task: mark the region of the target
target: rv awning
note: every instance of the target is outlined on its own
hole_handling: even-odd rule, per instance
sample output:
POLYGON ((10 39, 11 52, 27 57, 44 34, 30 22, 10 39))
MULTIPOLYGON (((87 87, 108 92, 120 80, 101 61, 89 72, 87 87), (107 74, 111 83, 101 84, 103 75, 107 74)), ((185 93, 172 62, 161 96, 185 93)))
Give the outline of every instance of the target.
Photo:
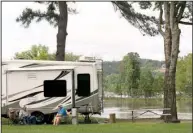
POLYGON ((45 70, 43 71, 54 70, 72 70, 76 68, 78 66, 39 66, 41 67, 36 66, 35 67, 25 68, 10 68, 5 71, 42 71, 45 70))

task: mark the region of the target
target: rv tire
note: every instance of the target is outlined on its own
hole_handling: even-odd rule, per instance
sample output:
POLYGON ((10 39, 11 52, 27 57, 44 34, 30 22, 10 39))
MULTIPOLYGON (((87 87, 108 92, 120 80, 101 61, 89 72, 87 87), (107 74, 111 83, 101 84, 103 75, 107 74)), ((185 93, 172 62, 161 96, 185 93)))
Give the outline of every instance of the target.
POLYGON ((38 111, 36 111, 31 114, 31 115, 36 117, 36 124, 43 124, 45 121, 45 117, 43 113, 38 111))

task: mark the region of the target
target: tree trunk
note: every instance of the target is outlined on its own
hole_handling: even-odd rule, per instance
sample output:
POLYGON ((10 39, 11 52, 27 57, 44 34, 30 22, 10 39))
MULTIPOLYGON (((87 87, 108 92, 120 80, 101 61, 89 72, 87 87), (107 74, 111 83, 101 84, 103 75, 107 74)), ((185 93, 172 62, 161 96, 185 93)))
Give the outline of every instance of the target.
POLYGON ((178 121, 177 113, 176 100, 176 84, 175 86, 176 70, 177 62, 179 51, 179 46, 180 34, 181 32, 179 28, 178 23, 175 16, 173 16, 173 22, 172 20, 170 26, 171 24, 172 40, 172 47, 171 62, 169 72, 170 84, 169 89, 170 87, 170 91, 172 95, 171 96, 171 100, 170 98, 171 102, 170 106, 171 108, 171 117, 172 117, 171 121, 174 122, 178 121))
MULTIPOLYGON (((166 51, 166 55, 168 54, 167 51, 170 51, 170 56, 168 62, 167 71, 165 76, 167 81, 165 81, 165 87, 169 88, 165 90, 167 94, 166 95, 166 99, 164 99, 166 103, 164 103, 165 105, 165 107, 169 107, 171 110, 168 112, 171 113, 171 116, 168 116, 166 117, 167 121, 172 122, 179 122, 179 121, 177 117, 176 97, 175 79, 176 75, 176 68, 178 56, 179 50, 180 28, 179 30, 178 22, 175 15, 177 11, 176 10, 174 2, 171 2, 170 4, 170 8, 166 10, 170 11, 169 12, 169 23, 168 23, 170 27, 170 46, 166 51), (169 66, 169 70, 168 68, 169 66)), ((169 3, 168 1, 167 3, 169 3)))
MULTIPOLYGON (((171 104, 169 99, 171 96, 171 91, 169 91, 169 85, 170 81, 169 74, 170 63, 171 55, 171 44, 172 46, 171 39, 171 31, 169 27, 168 29, 166 28, 165 36, 164 43, 165 51, 164 49, 165 53, 165 64, 166 70, 165 68, 164 83, 164 108, 169 108, 170 103, 171 104)), ((168 112, 168 110, 164 110, 163 113, 165 114, 170 113, 170 109, 168 112)), ((168 121, 169 118, 170 120, 169 116, 167 117, 163 117, 166 118, 165 121, 168 121)))
MULTIPOLYGON (((168 2, 164 2, 164 6, 165 22, 165 32, 163 38, 164 36, 164 44, 165 60, 165 68, 166 66, 165 70, 164 83, 164 108, 168 108, 169 106, 168 97, 169 99, 170 94, 169 90, 168 92, 169 86, 169 74, 170 62, 171 54, 172 38, 170 26, 170 9, 169 4, 168 2)), ((163 114, 170 113, 170 111, 165 110, 164 109, 163 114)), ((167 120, 168 122, 169 117, 168 115, 168 117, 164 117, 166 122, 167 120)))
POLYGON ((66 42, 67 30, 67 25, 68 17, 67 6, 66 2, 62 1, 57 2, 59 3, 59 10, 60 14, 59 15, 58 28, 57 41, 57 45, 56 60, 59 61, 64 61, 65 59, 65 46, 66 42))

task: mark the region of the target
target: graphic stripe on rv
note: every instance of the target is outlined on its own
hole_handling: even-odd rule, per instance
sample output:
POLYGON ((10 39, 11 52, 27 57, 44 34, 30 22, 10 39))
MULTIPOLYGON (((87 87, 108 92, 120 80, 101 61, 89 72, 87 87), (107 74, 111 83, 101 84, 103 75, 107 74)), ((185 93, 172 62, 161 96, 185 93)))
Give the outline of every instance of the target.
MULTIPOLYGON (((34 93, 36 94, 35 95, 40 93, 44 91, 38 91, 40 92, 34 92, 27 95, 21 97, 10 101, 8 102, 13 102, 14 101, 23 99, 32 95, 33 97, 34 95, 34 93)), ((71 72, 69 71, 62 71, 54 80, 60 79, 61 78, 65 76, 71 72)), ((8 96, 10 98, 18 94, 19 94, 32 90, 43 86, 44 85, 40 85, 38 86, 37 86, 31 89, 16 93, 8 96)), ((6 97, 2 99, 3 100, 7 99, 6 98, 6 97)))
POLYGON ((40 91, 38 92, 31 93, 22 97, 9 101, 10 102, 12 102, 23 99, 28 97, 32 97, 44 91, 40 91))
MULTIPOLYGON (((22 68, 32 68, 37 67, 50 66, 56 66, 57 64, 52 65, 54 64, 42 64, 32 63, 34 64, 30 64, 23 66, 19 67, 22 68)), ((59 67, 59 64, 58 65, 59 67)))

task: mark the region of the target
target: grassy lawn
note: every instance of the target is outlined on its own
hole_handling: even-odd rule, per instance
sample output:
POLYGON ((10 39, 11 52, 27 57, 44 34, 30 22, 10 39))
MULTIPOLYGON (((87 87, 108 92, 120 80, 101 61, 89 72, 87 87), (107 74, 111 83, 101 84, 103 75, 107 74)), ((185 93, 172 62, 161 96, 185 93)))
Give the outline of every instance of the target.
POLYGON ((71 132, 78 133, 192 133, 192 123, 188 123, 170 124, 163 123, 143 122, 138 122, 134 123, 128 122, 120 122, 122 123, 108 124, 89 124, 69 125, 61 125, 57 126, 47 125, 21 126, 23 125, 18 126, 14 125, 2 125, 2 133, 67 133, 71 132))

